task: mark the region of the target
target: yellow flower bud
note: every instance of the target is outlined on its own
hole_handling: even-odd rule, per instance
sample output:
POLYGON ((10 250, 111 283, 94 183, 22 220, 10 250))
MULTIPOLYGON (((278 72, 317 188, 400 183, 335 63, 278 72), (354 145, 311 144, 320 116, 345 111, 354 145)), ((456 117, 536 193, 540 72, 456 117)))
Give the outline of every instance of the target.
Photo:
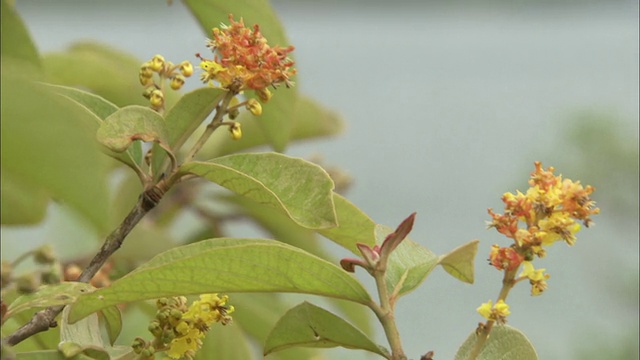
POLYGON ((171 78, 170 86, 173 90, 177 90, 181 88, 184 85, 185 81, 185 77, 182 75, 178 74, 171 78))
POLYGON ((150 77, 153 75, 152 63, 149 61, 144 63, 143 63, 140 69, 140 72, 139 72, 141 76, 150 77))
POLYGON ((158 72, 162 70, 164 66, 165 58, 161 55, 156 55, 152 58, 151 62, 151 66, 150 66, 153 71, 158 72))
POLYGON ((180 66, 180 70, 183 76, 184 75, 186 77, 190 77, 193 73, 193 65, 188 61, 183 61, 180 66))
POLYGON ((231 134, 233 140, 237 140, 241 139, 242 136, 241 125, 240 123, 234 122, 229 128, 229 130, 231 134))
POLYGON ((159 108, 163 106, 164 102, 164 96, 161 90, 156 89, 151 92, 150 97, 150 104, 155 108, 159 108))
POLYGON ((261 105, 257 100, 253 99, 249 99, 247 102, 246 107, 254 116, 258 116, 262 114, 262 109, 261 105))
POLYGON ((269 101, 272 96, 272 94, 268 88, 260 88, 262 89, 258 89, 255 91, 257 95, 261 102, 265 103, 269 101))
POLYGON ((152 77, 147 77, 140 74, 139 77, 139 81, 141 85, 146 86, 152 85, 154 82, 152 77))

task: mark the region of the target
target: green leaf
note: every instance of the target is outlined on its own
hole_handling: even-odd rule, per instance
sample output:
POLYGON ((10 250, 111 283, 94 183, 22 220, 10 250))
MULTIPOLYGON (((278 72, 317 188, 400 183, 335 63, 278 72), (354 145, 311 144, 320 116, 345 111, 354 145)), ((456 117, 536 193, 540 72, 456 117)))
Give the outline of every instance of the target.
MULTIPOLYGON (((331 262, 335 262, 332 257, 321 245, 315 231, 301 227, 294 222, 285 215, 271 211, 265 206, 240 196, 224 196, 222 199, 240 207, 242 212, 258 223, 260 227, 272 234, 274 239, 283 242, 301 249, 321 258, 325 259, 331 262)), ((337 299, 329 299, 341 312, 350 321, 361 329, 366 333, 370 333, 371 329, 371 313, 369 309, 358 304, 337 299)), ((334 201, 338 195, 334 194, 334 201)), ((339 205, 335 207, 339 210, 339 205)))
MULTIPOLYGON (((537 360, 538 356, 532 344, 522 332, 508 325, 499 325, 493 327, 490 336, 485 344, 483 349, 476 359, 479 360, 537 360)), ((476 342, 477 336, 474 331, 469 336, 458 350, 454 360, 466 360, 472 351, 476 342)))
POLYGON ((13 58, 21 62, 27 63, 38 68, 41 66, 40 59, 36 48, 32 40, 24 23, 17 13, 15 7, 8 4, 7 0, 2 0, 0 14, 1 18, 0 22, 1 26, 1 53, 3 58, 13 58))
POLYGON ((477 251, 479 240, 473 240, 460 246, 448 253, 440 256, 438 262, 445 270, 448 273, 459 280, 468 283, 473 284, 474 280, 474 262, 477 251))
MULTIPOLYGON (((139 82, 138 73, 143 61, 128 54, 115 49, 107 45, 90 42, 81 42, 73 44, 66 52, 46 54, 43 60, 43 66, 47 76, 47 81, 62 85, 82 87, 114 103, 119 107, 130 105, 149 106, 149 101, 142 96, 144 88, 139 82)), ((165 100, 165 108, 171 108, 179 96, 178 92, 170 90, 164 92, 165 100)))
POLYGON ((293 247, 269 240, 255 239, 236 239, 222 238, 203 241, 189 245, 175 248, 157 256, 127 275, 112 283, 110 287, 97 290, 89 296, 82 296, 72 305, 71 320, 76 321, 93 312, 108 306, 129 302, 168 296, 209 293, 248 292, 287 292, 311 294, 344 299, 365 304, 371 301, 369 295, 362 285, 354 278, 335 265, 293 247))
POLYGON ((81 295, 92 291, 94 287, 88 284, 76 282, 61 282, 63 283, 52 285, 45 285, 38 288, 36 292, 18 297, 15 301, 11 303, 4 318, 8 318, 23 311, 36 308, 43 308, 51 306, 66 305, 74 302, 81 295))
POLYGON ((2 171, 0 175, 3 189, 11 189, 11 191, 2 191, 2 196, 0 197, 2 218, 2 224, 11 225, 21 225, 36 224, 43 220, 46 213, 49 198, 43 189, 33 188, 20 181, 16 181, 8 172, 2 171))
MULTIPOLYGON (((22 353, 17 353, 15 359, 18 360, 69 360, 70 358, 66 356, 61 352, 57 350, 45 350, 43 351, 38 351, 22 353)), ((96 360, 89 356, 83 354, 79 354, 76 356, 71 358, 71 360, 96 360)))
POLYGON ((351 349, 361 349, 385 356, 384 352, 362 332, 341 318, 321 308, 307 302, 304 302, 290 310, 279 320, 265 342, 264 351, 265 356, 271 353, 287 348, 301 346, 306 347, 327 348, 340 346, 351 349))
MULTIPOLYGON (((297 101, 293 117, 293 127, 290 140, 294 141, 318 138, 340 134, 344 128, 344 123, 338 114, 320 105, 308 97, 302 96, 297 101)), ((211 138, 202 149, 200 158, 209 159, 261 146, 269 143, 260 128, 260 123, 265 121, 262 116, 256 117, 247 112, 242 112, 239 121, 242 125, 242 140, 232 140, 228 133, 219 131, 214 133, 211 138)))
POLYGON ((177 151, 193 133, 198 127, 212 112, 228 91, 222 89, 207 87, 197 89, 182 96, 178 102, 169 110, 165 117, 169 138, 168 140, 172 150, 177 151))
POLYGON ((97 140, 111 150, 117 152, 124 152, 134 141, 139 140, 146 142, 156 142, 168 150, 168 135, 164 120, 158 113, 151 109, 140 106, 133 105, 122 108, 106 118, 98 130, 97 135, 97 140))
POLYGON ((375 244, 375 222, 371 219, 363 212, 347 199, 338 194, 334 193, 333 198, 339 226, 332 228, 319 230, 320 234, 357 255, 361 255, 356 246, 357 243, 367 244, 372 248, 375 244))
POLYGON ((195 356, 195 360, 207 360, 211 359, 220 360, 229 360, 252 359, 253 355, 251 345, 242 331, 235 321, 232 325, 228 326, 215 325, 207 334, 203 341, 203 345, 195 356))
MULTIPOLYGON (((70 87, 50 84, 43 84, 49 87, 52 91, 65 97, 83 107, 95 115, 94 119, 96 123, 95 129, 97 130, 104 120, 118 110, 117 106, 105 99, 97 95, 74 88, 70 87)), ((136 164, 140 165, 142 160, 141 142, 136 142, 124 153, 118 153, 105 149, 104 152, 108 155, 122 162, 132 168, 135 168, 136 164)))
MULTIPOLYGON (((82 352, 85 347, 103 348, 104 346, 101 336, 98 318, 97 314, 92 314, 72 324, 68 323, 69 306, 62 311, 61 326, 61 341, 58 347, 66 356, 74 356, 82 352)), ((104 359, 108 360, 108 356, 104 359)))
MULTIPOLYGON (((72 100, 84 106, 90 111, 96 115, 98 119, 103 120, 118 110, 117 106, 109 101, 97 95, 71 87, 51 84, 43 84, 51 88, 51 90, 72 100)), ((102 122, 97 122, 99 126, 102 122)))
MULTIPOLYGON (((100 152, 92 130, 95 115, 83 108, 53 93, 47 88, 30 80, 25 75, 26 68, 14 62, 8 61, 3 57, 2 66, 2 88, 12 90, 1 92, 2 111, 1 120, 1 166, 12 184, 20 183, 18 191, 23 192, 31 190, 38 194, 45 192, 70 206, 91 222, 98 229, 102 231, 106 230, 107 214, 107 188, 106 184, 107 160, 100 152)), ((2 183, 2 194, 12 192, 10 184, 2 183)), ((26 198, 23 207, 33 203, 33 199, 26 198)))
MULTIPOLYGON (((178 151, 185 142, 212 112, 225 95, 227 90, 208 87, 204 87, 185 94, 168 112, 165 117, 165 121, 167 130, 168 143, 174 154, 178 151)), ((166 159, 166 155, 163 151, 158 155, 154 156, 154 173, 161 174, 160 168, 166 159)))
POLYGON ((107 308, 102 309, 102 316, 105 321, 110 342, 110 345, 114 346, 113 345, 117 339, 122 329, 122 319, 120 310, 117 306, 105 307, 107 308))
MULTIPOLYGON (((396 248, 390 255, 386 273, 387 284, 389 293, 397 293, 398 297, 406 294, 418 287, 426 278, 438 263, 438 257, 428 249, 406 237, 396 248)), ((376 237, 380 245, 383 242, 387 235, 393 232, 391 228, 381 225, 376 225, 376 237)))
POLYGON ((228 189, 238 194, 282 211, 298 224, 304 227, 315 229, 329 228, 337 225, 332 193, 334 185, 330 177, 322 168, 305 160, 274 153, 247 153, 227 156, 215 159, 208 162, 194 162, 181 165, 180 174, 190 173, 203 177, 228 189))
MULTIPOLYGON (((246 26, 251 27, 255 24, 259 24, 260 31, 267 40, 269 45, 285 47, 289 45, 285 32, 268 0, 238 0, 231 2, 221 2, 217 0, 186 0, 185 3, 202 27, 206 36, 211 36, 211 28, 219 27, 221 23, 229 24, 228 14, 234 14, 236 22, 242 17, 246 26)), ((268 140, 276 151, 283 151, 289 141, 293 124, 293 116, 298 98, 298 94, 295 87, 289 89, 281 87, 273 91, 273 96, 268 103, 262 105, 263 110, 259 124, 268 140)))

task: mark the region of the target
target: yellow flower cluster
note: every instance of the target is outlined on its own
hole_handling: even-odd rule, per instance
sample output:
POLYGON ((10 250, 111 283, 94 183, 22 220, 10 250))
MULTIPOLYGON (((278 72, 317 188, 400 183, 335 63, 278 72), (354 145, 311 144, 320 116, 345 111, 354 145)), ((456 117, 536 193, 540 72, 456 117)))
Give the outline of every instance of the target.
POLYGON ((154 340, 148 342, 140 338, 136 338, 132 346, 136 354, 140 354, 141 358, 152 358, 156 352, 163 352, 169 357, 166 359, 193 359, 202 344, 202 339, 213 323, 219 322, 226 326, 232 320, 230 315, 234 310, 233 306, 227 306, 229 296, 220 297, 216 294, 205 294, 188 306, 186 297, 161 298, 157 300, 156 304, 158 308, 155 319, 151 321, 148 329, 154 335, 154 340))
POLYGON ((139 71, 139 81, 145 88, 144 96, 149 99, 151 107, 158 111, 164 108, 164 100, 163 85, 165 79, 169 79, 170 87, 174 90, 179 90, 184 85, 186 77, 190 77, 193 73, 193 66, 189 61, 184 61, 176 65, 171 62, 166 61, 162 55, 155 55, 152 59, 142 64, 139 71), (154 74, 157 74, 159 79, 157 83, 154 79, 154 74))
POLYGON ((583 187, 579 181, 575 182, 569 179, 563 179, 561 175, 553 175, 554 168, 543 169, 541 162, 536 162, 529 183, 530 187, 526 192, 506 193, 501 197, 505 207, 504 214, 496 214, 490 208, 488 211, 492 218, 489 227, 493 227, 500 233, 513 240, 513 245, 502 248, 494 244, 490 253, 490 263, 499 270, 514 271, 524 262, 524 270, 520 275, 520 279, 529 279, 532 286, 532 295, 539 295, 547 288, 545 280, 550 277, 544 273, 544 269, 536 270, 531 262, 536 257, 546 257, 545 248, 558 241, 563 241, 572 246, 576 240, 575 234, 581 229, 580 221, 588 228, 593 222, 590 216, 600 213, 590 195, 596 190, 591 186, 583 187))
POLYGON ((479 307, 477 308, 477 312, 487 319, 490 320, 496 321, 499 323, 503 323, 506 321, 506 317, 510 314, 509 306, 503 300, 499 300, 494 306, 493 303, 490 299, 488 302, 484 303, 479 307))

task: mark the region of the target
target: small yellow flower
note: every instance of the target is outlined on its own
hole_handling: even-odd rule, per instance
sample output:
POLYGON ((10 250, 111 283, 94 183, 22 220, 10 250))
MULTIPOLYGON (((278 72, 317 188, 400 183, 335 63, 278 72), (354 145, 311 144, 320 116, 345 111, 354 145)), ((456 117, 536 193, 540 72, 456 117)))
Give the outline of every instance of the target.
POLYGON ((193 65, 188 61, 183 61, 180 65, 180 70, 183 76, 184 75, 186 77, 190 77, 193 73, 193 65))
POLYGON ((242 138, 241 124, 237 122, 234 122, 229 128, 230 133, 233 140, 238 140, 242 138))
POLYGON ((150 104, 155 108, 160 108, 163 106, 164 102, 164 96, 161 90, 156 89, 151 92, 150 97, 150 104))
POLYGON ((246 108, 255 116, 260 116, 262 112, 262 107, 260 103, 256 100, 252 98, 247 101, 246 108))
POLYGON ((269 101, 272 96, 272 94, 268 88, 260 88, 262 89, 258 89, 255 91, 257 95, 261 102, 265 103, 269 101))
POLYGON ((536 296, 541 295, 546 289, 548 285, 546 280, 550 278, 550 274, 544 274, 545 268, 537 269, 536 270, 531 262, 523 262, 523 272, 518 276, 523 277, 527 277, 532 287, 531 290, 531 295, 536 296))
POLYGON ((170 87, 174 90, 178 90, 183 86, 185 82, 185 77, 179 73, 171 78, 170 87))
POLYGON ((164 57, 163 56, 158 54, 154 56, 150 62, 151 64, 150 68, 155 72, 159 72, 163 69, 165 61, 164 57))
POLYGON ((477 312, 482 316, 489 320, 493 320, 499 323, 504 323, 506 317, 510 314, 509 307, 503 300, 499 300, 494 306, 490 299, 487 303, 483 303, 480 307, 477 308, 477 312))

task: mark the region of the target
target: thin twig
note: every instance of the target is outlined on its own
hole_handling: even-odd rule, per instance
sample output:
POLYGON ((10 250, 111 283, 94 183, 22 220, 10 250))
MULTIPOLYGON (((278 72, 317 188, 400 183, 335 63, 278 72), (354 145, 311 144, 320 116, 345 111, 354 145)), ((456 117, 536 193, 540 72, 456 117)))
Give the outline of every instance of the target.
MULTIPOLYGON (((154 187, 141 194, 138 201, 133 208, 117 228, 112 231, 107 237, 101 248, 81 274, 77 281, 87 283, 91 280, 113 253, 119 249, 127 235, 148 212, 155 207, 164 194, 164 190, 154 187)), ((13 346, 30 337, 36 334, 57 326, 56 316, 63 310, 64 306, 53 306, 36 313, 31 320, 13 333, 2 340, 3 344, 13 346)))

